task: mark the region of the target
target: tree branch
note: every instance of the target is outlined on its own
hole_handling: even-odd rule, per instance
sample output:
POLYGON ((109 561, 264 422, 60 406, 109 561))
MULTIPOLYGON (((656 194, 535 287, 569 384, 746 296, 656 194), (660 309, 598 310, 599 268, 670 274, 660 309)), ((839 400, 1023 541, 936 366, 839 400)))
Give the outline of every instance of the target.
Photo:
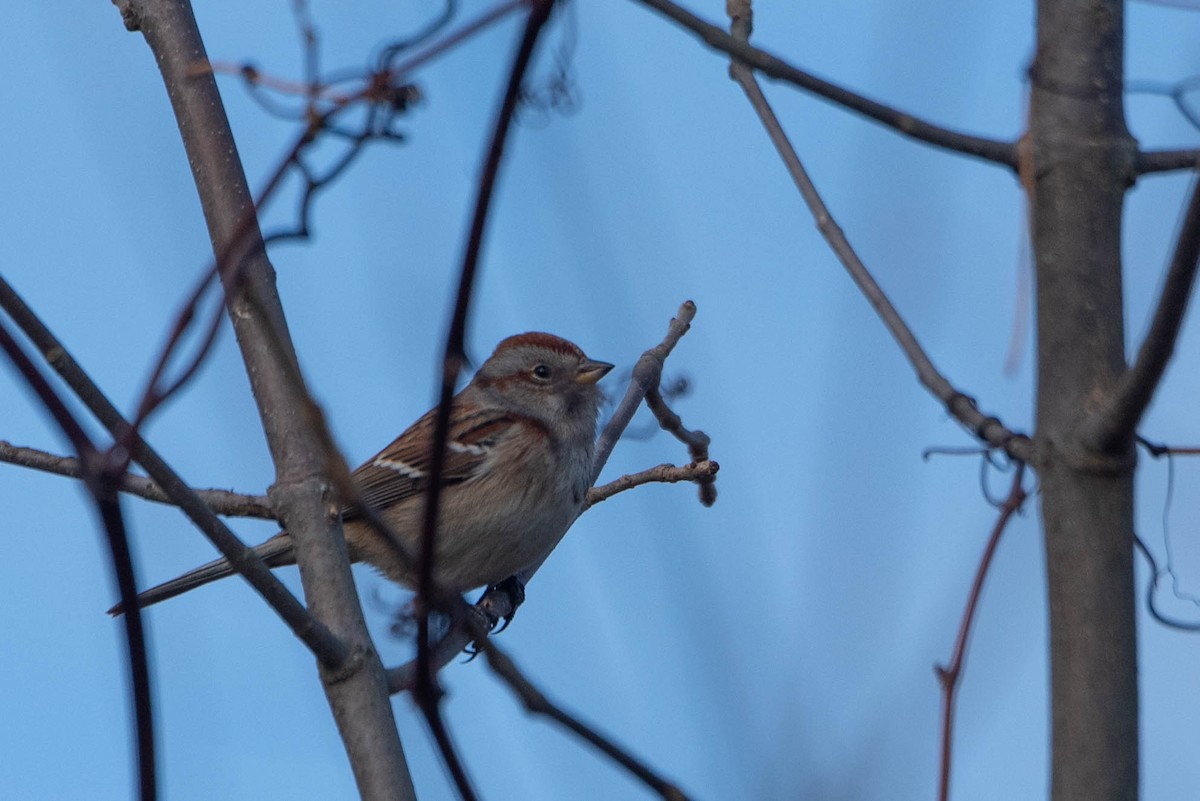
POLYGON ((1200 254, 1200 180, 1195 182, 1163 288, 1148 331, 1141 345, 1133 366, 1122 376, 1106 406, 1085 423, 1084 440, 1089 447, 1104 452, 1126 449, 1161 381, 1176 344, 1181 326, 1193 291, 1200 254))
MULTIPOLYGON (((8 463, 61 476, 82 479, 84 475, 79 458, 56 455, 37 449, 15 445, 0 439, 0 462, 8 463)), ((276 519, 266 496, 250 495, 215 489, 192 491, 216 513, 227 516, 267 519, 276 519)), ((116 490, 158 503, 174 506, 180 505, 149 477, 125 472, 118 480, 116 490)))
MULTIPOLYGON (((954 387, 937 369, 895 307, 858 256, 827 208, 759 86, 750 67, 736 59, 731 65, 731 76, 743 89, 771 139, 814 218, 818 228, 836 255, 877 313, 912 365, 921 384, 943 403, 948 412, 978 438, 991 447, 1002 450, 1019 461, 1030 461, 1033 454, 1032 443, 1028 436, 1011 431, 996 418, 980 411, 974 399, 954 387)), ((749 20, 747 20, 743 36, 749 36, 749 20)), ((657 4, 660 0, 641 0, 657 4)))
POLYGON ((680 340, 688 331, 696 313, 696 305, 689 300, 681 304, 674 318, 669 322, 667 334, 659 344, 643 353, 632 371, 629 387, 619 403, 597 441, 593 463, 592 479, 594 484, 605 466, 612 451, 647 394, 661 383, 662 371, 666 360, 680 340))
MULTIPOLYGON (((687 429, 678 415, 670 409, 660 390, 656 383, 646 392, 646 404, 658 420, 662 428, 688 447, 693 464, 709 461, 708 448, 711 442, 710 438, 701 430, 694 431, 687 429)), ((716 502, 717 494, 715 482, 715 469, 712 474, 699 476, 696 480, 699 490, 699 497, 702 504, 709 508, 716 502)))
POLYGON ((860 95, 801 70, 777 57, 727 34, 720 28, 706 22, 670 0, 636 0, 696 34, 707 45, 768 76, 794 85, 840 106, 884 125, 907 137, 960 154, 972 156, 1016 170, 1018 164, 1015 144, 957 132, 928 122, 860 95))
POLYGON ((196 71, 195 65, 208 63, 204 46, 188 0, 117 0, 128 28, 141 30, 156 59, 177 120, 208 228, 214 254, 241 269, 220 271, 226 290, 226 304, 240 347, 276 471, 270 497, 294 543, 305 594, 314 618, 327 626, 346 643, 351 658, 319 664, 323 686, 349 758, 361 797, 373 801, 415 798, 380 663, 365 626, 337 516, 328 514, 336 505, 326 468, 325 441, 307 415, 295 413, 307 407, 296 356, 287 333, 286 319, 274 285, 274 271, 267 258, 237 148, 211 71, 196 71))
POLYGON ((40 351, 43 357, 117 441, 129 441, 134 458, 182 511, 247 580, 305 645, 323 662, 337 664, 345 660, 349 653, 342 641, 327 628, 316 621, 251 549, 241 542, 174 470, 132 428, 61 343, 0 275, 0 307, 6 311, 40 351))
POLYGON ((667 801, 687 801, 687 797, 678 787, 661 777, 627 751, 623 749, 549 700, 538 688, 523 675, 512 660, 489 639, 483 639, 481 647, 490 667, 510 688, 530 713, 548 717, 590 744, 618 764, 667 801))
POLYGON ((1139 152, 1135 160, 1135 170, 1138 175, 1143 175, 1160 172, 1182 170, 1193 170, 1200 169, 1200 150, 1190 149, 1175 150, 1147 151, 1139 152))
POLYGON ((604 485, 590 489, 587 494, 584 510, 604 501, 622 492, 650 483, 675 483, 687 481, 700 482, 714 478, 719 470, 718 463, 709 459, 683 466, 675 466, 671 464, 664 464, 636 473, 624 475, 617 479, 604 485))
POLYGON ((1166 456, 1195 456, 1200 455, 1200 447, 1192 446, 1170 446, 1163 443, 1154 443, 1143 437, 1137 436, 1137 442, 1143 446, 1152 457, 1156 459, 1166 456))

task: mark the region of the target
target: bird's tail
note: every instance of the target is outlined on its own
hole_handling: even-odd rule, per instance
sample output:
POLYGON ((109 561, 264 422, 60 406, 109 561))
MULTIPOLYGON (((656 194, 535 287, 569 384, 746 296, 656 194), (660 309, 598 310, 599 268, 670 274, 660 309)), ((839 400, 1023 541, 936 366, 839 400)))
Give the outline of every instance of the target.
MULTIPOLYGON (((222 557, 186 573, 176 578, 142 592, 137 597, 137 606, 142 608, 176 596, 195 588, 236 573, 227 558, 222 557)), ((295 564, 293 544, 286 532, 281 532, 254 548, 255 553, 271 568, 295 564)), ((108 610, 109 615, 118 616, 124 613, 125 609, 123 603, 119 603, 108 610)))

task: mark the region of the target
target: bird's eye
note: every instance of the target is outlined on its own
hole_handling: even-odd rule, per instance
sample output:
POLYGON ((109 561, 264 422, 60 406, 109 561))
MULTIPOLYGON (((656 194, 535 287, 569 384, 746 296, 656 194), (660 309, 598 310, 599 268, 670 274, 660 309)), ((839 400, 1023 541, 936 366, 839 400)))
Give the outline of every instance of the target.
POLYGON ((533 367, 531 372, 533 377, 541 381, 547 381, 551 376, 551 370, 546 364, 538 364, 533 367))

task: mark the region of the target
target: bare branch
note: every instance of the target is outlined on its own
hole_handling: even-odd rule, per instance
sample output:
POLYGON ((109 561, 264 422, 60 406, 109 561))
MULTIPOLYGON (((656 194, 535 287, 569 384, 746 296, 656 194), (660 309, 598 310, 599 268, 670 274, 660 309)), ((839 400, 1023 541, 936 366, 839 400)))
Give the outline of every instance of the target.
POLYGON ((668 801, 687 801, 687 797, 678 787, 659 776, 634 756, 560 708, 550 700, 519 671, 514 662, 489 639, 484 639, 480 645, 490 667, 511 689, 530 713, 548 717, 590 744, 623 767, 652 790, 668 801))
POLYGON ((1018 462, 1009 494, 1002 506, 980 560, 963 615, 949 666, 936 666, 935 670, 943 690, 941 746, 941 762, 938 801, 948 801, 952 745, 952 732, 955 696, 963 668, 971 627, 989 568, 1003 532, 1012 517, 1022 506, 1027 496, 1023 483, 1025 465, 1018 462))
POLYGON ((1084 441, 1090 447, 1103 452, 1126 448, 1135 432, 1161 381, 1176 344, 1181 326, 1190 301, 1200 260, 1200 181, 1195 181, 1189 202, 1160 297, 1149 328, 1133 365, 1120 379, 1107 405, 1084 424, 1084 441))
POLYGON ((415 795, 384 683, 382 667, 365 625, 337 516, 328 513, 336 507, 325 466, 324 441, 305 416, 294 414, 305 402, 296 355, 287 331, 286 318, 275 287, 274 272, 263 247, 255 206, 212 72, 197 74, 194 67, 207 62, 204 45, 188 0, 160 3, 147 0, 116 0, 128 25, 142 32, 159 66, 187 155, 226 292, 226 305, 235 331, 276 472, 270 495, 294 544, 306 600, 314 618, 335 633, 342 643, 342 659, 319 661, 323 689, 342 737, 360 794, 364 799, 413 799, 415 795))
POLYGON ((977 437, 990 446, 1002 450, 1015 459, 1028 462, 1032 456, 1032 441, 1025 435, 1011 431, 996 418, 980 411, 974 399, 954 387, 937 369, 895 307, 858 256, 824 203, 759 86, 751 69, 741 62, 734 61, 731 66, 731 77, 740 84, 758 115, 816 221, 818 228, 836 255, 877 313, 914 368, 919 381, 943 403, 948 412, 977 437))
POLYGON ((1160 172, 1183 170, 1193 170, 1200 169, 1200 150, 1190 149, 1140 152, 1137 156, 1135 162, 1135 169, 1138 175, 1143 175, 1160 172))
POLYGON ((1171 446, 1164 444, 1154 443, 1141 436, 1137 436, 1137 442, 1143 446, 1151 456, 1157 459, 1163 456, 1172 456, 1176 455, 1187 456, 1193 456, 1200 455, 1200 447, 1190 446, 1171 446))
POLYGON ((667 334, 659 344, 643 353, 633 369, 628 389, 597 440, 592 473, 593 483, 597 480, 617 442, 629 424, 641 403, 650 390, 659 386, 665 361, 681 338, 688 331, 696 313, 696 305, 689 300, 683 303, 669 324, 667 334))
POLYGON ((437 57, 500 20, 520 7, 527 5, 528 0, 509 0, 482 13, 477 17, 419 53, 398 64, 393 63, 406 46, 416 43, 412 37, 405 43, 399 43, 386 49, 381 58, 381 69, 396 77, 402 77, 411 71, 437 57))
MULTIPOLYGON (((36 449, 14 445, 0 439, 0 461, 65 477, 84 478, 79 458, 60 456, 36 449)), ((267 496, 241 494, 225 490, 208 489, 192 491, 216 513, 227 516, 266 519, 275 519, 267 496)), ((149 477, 126 473, 118 479, 116 490, 155 502, 175 506, 179 504, 149 477)))
POLYGON ((670 0, 636 0, 696 34, 705 44, 770 77, 787 82, 879 123, 913 139, 948 150, 1006 166, 1015 170, 1018 164, 1015 144, 957 132, 928 122, 850 91, 799 69, 772 54, 752 46, 726 33, 720 28, 706 22, 670 0))
MULTIPOLYGON (((215 341, 222 315, 219 306, 210 317, 198 347, 173 380, 165 382, 167 368, 189 327, 197 320, 200 304, 216 276, 222 277, 227 300, 241 289, 246 262, 253 259, 255 250, 272 242, 307 238, 310 233, 310 211, 316 196, 352 164, 371 141, 403 139, 392 127, 394 119, 419 97, 419 92, 401 79, 409 72, 439 56, 524 4, 525 0, 510 0, 468 23, 399 66, 383 65, 377 73, 352 76, 359 86, 354 91, 329 95, 328 88, 314 73, 316 62, 315 35, 301 1, 295 7, 305 47, 305 64, 309 74, 306 84, 271 81, 276 88, 300 91, 307 101, 303 111, 291 116, 305 125, 254 201, 254 208, 241 215, 220 249, 215 249, 215 260, 189 296, 175 322, 145 388, 133 425, 135 431, 164 401, 181 389, 195 374, 215 341), (263 239, 258 230, 257 213, 261 213, 294 167, 303 180, 296 223, 263 239), (317 177, 302 159, 323 132, 339 135, 351 142, 343 156, 317 177), (367 121, 356 131, 341 130, 334 124, 350 107, 364 103, 368 105, 367 121)), ((186 64, 184 74, 187 80, 203 79, 211 81, 215 68, 205 58, 186 64)), ((237 70, 252 88, 266 81, 257 70, 247 66, 237 70)), ((131 0, 120 0, 130 28, 141 22, 131 0)), ((257 294, 249 291, 240 297, 268 319, 272 312, 258 305, 257 294)), ((279 340, 271 345, 279 355, 292 348, 279 340)), ((264 336, 278 340, 275 328, 269 328, 264 336)), ((427 29, 430 36, 442 27, 440 23, 427 29)), ((299 370, 285 361, 282 370, 299 370)), ((388 51, 399 53, 400 42, 388 51)))
POLYGON ((625 475, 602 486, 592 488, 586 495, 585 510, 622 492, 650 483, 675 483, 687 481, 698 482, 714 478, 719 470, 718 463, 709 459, 683 466, 664 464, 636 473, 625 475))
POLYGON ((0 307, 7 312, 76 395, 117 441, 131 439, 131 449, 135 459, 164 491, 288 625, 295 635, 323 662, 336 664, 348 658, 348 651, 339 638, 315 620, 252 550, 242 543, 170 466, 131 427, 112 403, 73 358, 64 346, 24 302, 0 275, 0 307))
MULTIPOLYGON (((662 428, 688 447, 693 464, 710 460, 708 450, 712 440, 700 430, 692 431, 684 427, 681 419, 667 404, 656 384, 646 393, 646 401, 648 406, 658 420, 662 428)), ((710 507, 716 502, 715 470, 712 475, 704 476, 697 479, 700 501, 705 507, 710 507)))

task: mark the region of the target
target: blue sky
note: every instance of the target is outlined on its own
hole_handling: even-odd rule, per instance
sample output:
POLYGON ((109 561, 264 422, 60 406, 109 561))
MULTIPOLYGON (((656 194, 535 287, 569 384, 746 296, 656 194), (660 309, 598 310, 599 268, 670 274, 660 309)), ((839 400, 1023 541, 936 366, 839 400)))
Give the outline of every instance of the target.
MULTIPOLYGON (((981 496, 976 458, 920 458, 925 447, 972 443, 928 395, 823 243, 723 60, 636 3, 578 0, 547 43, 575 42, 571 68, 578 108, 571 114, 529 115, 516 130, 495 205, 468 342, 477 355, 518 330, 545 329, 577 341, 592 356, 627 366, 659 338, 682 299, 695 299, 699 315, 668 366, 694 386, 677 411, 711 435, 721 470, 717 506, 702 509, 691 486, 645 487, 586 513, 529 587, 528 602, 500 641, 549 695, 625 744, 697 798, 929 798, 936 785, 939 694, 931 666, 948 658, 972 572, 995 513, 981 496)), ((133 404, 184 292, 209 259, 207 235, 167 101, 148 49, 108 4, 32 4, 9 8, 0 97, 9 119, 1 128, 3 272, 123 409, 133 404)), ((429 407, 483 143, 518 28, 509 21, 416 76, 426 100, 403 122, 408 144, 373 148, 317 205, 314 241, 272 252, 302 365, 351 463, 369 456, 429 407)), ((779 84, 766 90, 841 225, 946 375, 1016 429, 1032 424, 1032 364, 1028 346, 1015 374, 1003 370, 1011 340, 1033 325, 1021 301, 1024 197, 1005 170, 929 150, 779 84)), ((0 601, 9 611, 0 676, 0 796, 26 799, 128 799, 134 785, 120 628, 102 612, 115 600, 101 539, 84 493, 67 480, 0 465, 0 500, 8 511, 0 546, 0 601)), ((353 782, 308 654, 249 589, 234 579, 168 602, 149 613, 165 799, 352 798, 353 782)), ((754 41, 821 75, 951 127, 1014 138, 1024 125, 1024 69, 1032 50, 1032 5, 809 2, 759 5, 754 41)), ((959 698, 954 789, 960 799, 1045 798, 1048 784, 1044 563, 1033 507, 1008 530, 987 585, 959 698)), ((446 669, 448 721, 483 797, 648 798, 630 778, 549 724, 528 718, 479 661, 446 669)), ((262 493, 273 475, 233 339, 226 330, 201 376, 150 423, 147 438, 193 484, 262 493)), ((1200 638, 1161 629, 1141 615, 1143 786, 1146 798, 1194 797, 1200 789, 1194 746, 1200 638)), ((1129 343, 1144 333, 1188 184, 1185 176, 1149 176, 1129 195, 1125 235, 1129 343)), ((199 4, 198 17, 213 59, 253 62, 272 75, 300 76, 301 58, 287 1, 199 4)), ((1161 557, 1169 533, 1183 590, 1200 593, 1200 541, 1194 528, 1200 465, 1180 462, 1164 527, 1166 464, 1142 462, 1137 529, 1161 557)), ((1128 7, 1128 77, 1169 82, 1200 73, 1200 14, 1135 2, 1128 7)), ((420 4, 312 2, 326 67, 360 66, 385 33, 414 30, 420 4)), ((128 500, 140 580, 154 584, 211 558, 214 550, 173 509, 128 500)), ((1142 433, 1171 443, 1199 443, 1200 342, 1191 323, 1142 433)), ((261 184, 295 133, 289 125, 264 115, 233 78, 221 84, 251 185, 261 184)), ((61 452, 67 448, 8 367, 0 369, 1 439, 61 452)), ((406 698, 395 699, 396 716, 422 798, 454 797, 423 724, 406 698)), ((1148 147, 1196 146, 1199 136, 1162 97, 1130 97, 1131 131, 1148 147)), ((404 661, 410 648, 388 634, 388 610, 404 596, 364 569, 356 573, 384 661, 404 661)), ((606 476, 687 458, 679 444, 664 436, 619 444, 606 476)), ((267 522, 237 521, 236 530, 255 543, 275 532, 267 522)), ((1165 595, 1167 609, 1196 620, 1200 610, 1165 595)), ((286 221, 290 200, 270 210, 267 227, 286 221)), ((718 22, 721 2, 694 9, 718 22)))

